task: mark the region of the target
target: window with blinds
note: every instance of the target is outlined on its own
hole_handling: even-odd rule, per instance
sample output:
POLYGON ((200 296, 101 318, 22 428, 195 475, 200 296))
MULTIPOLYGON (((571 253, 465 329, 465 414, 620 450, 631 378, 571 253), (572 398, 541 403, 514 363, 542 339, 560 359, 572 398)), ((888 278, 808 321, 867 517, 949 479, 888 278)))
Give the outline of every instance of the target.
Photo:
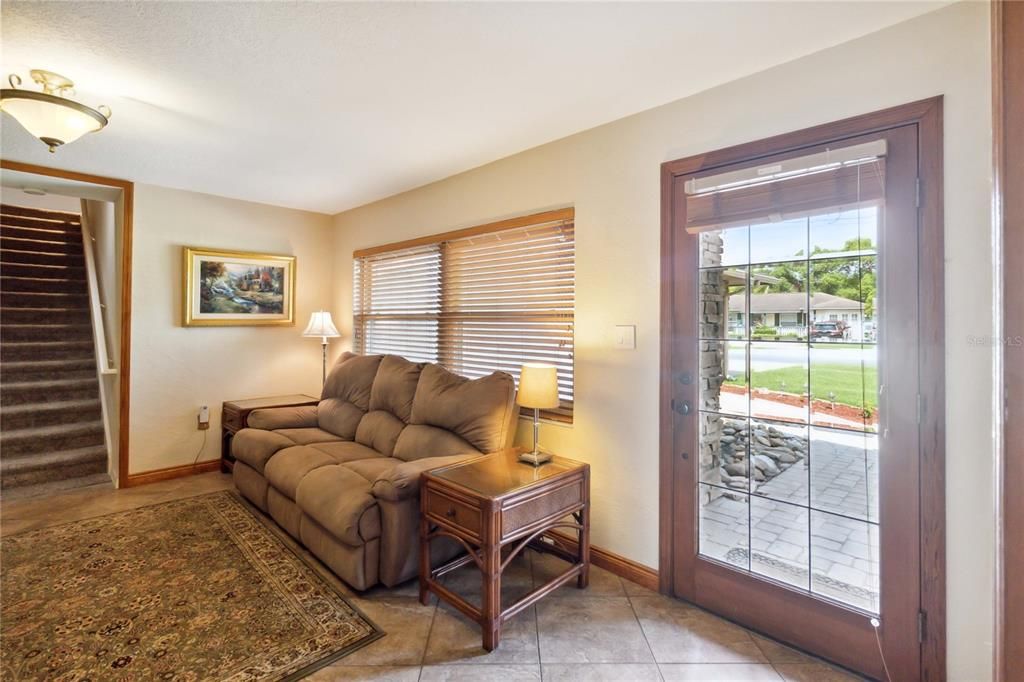
POLYGON ((518 378, 520 366, 526 362, 542 362, 556 365, 562 406, 547 416, 570 418, 573 400, 573 359, 575 268, 574 209, 563 209, 396 244, 357 251, 354 255, 354 322, 356 351, 369 354, 394 353, 415 361, 436 362, 464 376, 476 378, 500 369, 518 378))

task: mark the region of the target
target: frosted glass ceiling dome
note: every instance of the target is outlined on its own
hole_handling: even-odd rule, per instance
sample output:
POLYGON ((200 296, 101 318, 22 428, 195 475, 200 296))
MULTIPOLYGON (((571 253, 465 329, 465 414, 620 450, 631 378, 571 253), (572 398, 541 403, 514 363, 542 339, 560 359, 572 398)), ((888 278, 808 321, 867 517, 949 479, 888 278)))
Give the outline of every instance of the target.
POLYGON ((75 141, 87 133, 99 131, 106 126, 111 115, 110 108, 102 106, 95 109, 69 99, 74 93, 74 83, 65 77, 45 70, 31 70, 30 75, 43 91, 19 89, 21 78, 13 73, 9 78, 10 88, 0 90, 0 109, 9 114, 31 134, 47 145, 52 154, 59 146, 75 141))

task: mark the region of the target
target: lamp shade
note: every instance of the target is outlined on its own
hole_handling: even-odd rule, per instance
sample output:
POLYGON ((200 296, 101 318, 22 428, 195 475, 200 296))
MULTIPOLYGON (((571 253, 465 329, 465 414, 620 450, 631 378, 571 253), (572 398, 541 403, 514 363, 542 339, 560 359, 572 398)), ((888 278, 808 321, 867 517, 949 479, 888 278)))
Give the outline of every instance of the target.
POLYGON ((520 380, 517 396, 517 403, 522 406, 530 408, 545 409, 558 407, 560 403, 558 394, 557 371, 555 366, 538 363, 527 363, 521 366, 520 380))
POLYGON ((305 337, 312 337, 333 338, 341 336, 332 320, 330 312, 320 311, 312 313, 309 323, 302 335, 305 337))

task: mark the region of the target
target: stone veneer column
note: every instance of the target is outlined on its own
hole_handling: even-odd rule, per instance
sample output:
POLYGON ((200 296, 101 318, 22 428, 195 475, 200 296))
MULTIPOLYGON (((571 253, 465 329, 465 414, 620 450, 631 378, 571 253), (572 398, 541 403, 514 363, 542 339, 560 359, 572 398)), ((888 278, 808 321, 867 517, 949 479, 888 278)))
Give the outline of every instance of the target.
MULTIPOLYGON (((723 433, 723 419, 716 413, 720 408, 721 386, 725 378, 726 343, 718 341, 700 341, 700 408, 707 411, 699 414, 701 432, 699 468, 701 482, 721 484, 721 437, 723 433)), ((706 339, 725 339, 727 335, 728 289, 721 270, 704 270, 699 273, 701 298, 698 312, 699 318, 700 336, 706 339)), ((718 232, 705 232, 700 235, 700 266, 713 267, 722 264, 723 239, 718 232)), ((719 491, 705 495, 705 503, 718 496, 719 491)))

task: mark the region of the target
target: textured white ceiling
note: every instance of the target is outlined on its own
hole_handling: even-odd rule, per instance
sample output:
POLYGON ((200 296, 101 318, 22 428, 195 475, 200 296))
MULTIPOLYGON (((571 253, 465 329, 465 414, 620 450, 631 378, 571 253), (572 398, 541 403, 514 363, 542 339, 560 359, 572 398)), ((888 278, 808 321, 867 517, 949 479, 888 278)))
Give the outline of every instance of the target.
POLYGON ((51 154, 4 114, 1 153, 8 158, 255 201, 331 213, 385 197, 834 45, 937 8, 942 2, 467 3, 145 2, 2 2, 2 73, 45 67, 75 79, 81 101, 113 107, 111 126, 51 154))

